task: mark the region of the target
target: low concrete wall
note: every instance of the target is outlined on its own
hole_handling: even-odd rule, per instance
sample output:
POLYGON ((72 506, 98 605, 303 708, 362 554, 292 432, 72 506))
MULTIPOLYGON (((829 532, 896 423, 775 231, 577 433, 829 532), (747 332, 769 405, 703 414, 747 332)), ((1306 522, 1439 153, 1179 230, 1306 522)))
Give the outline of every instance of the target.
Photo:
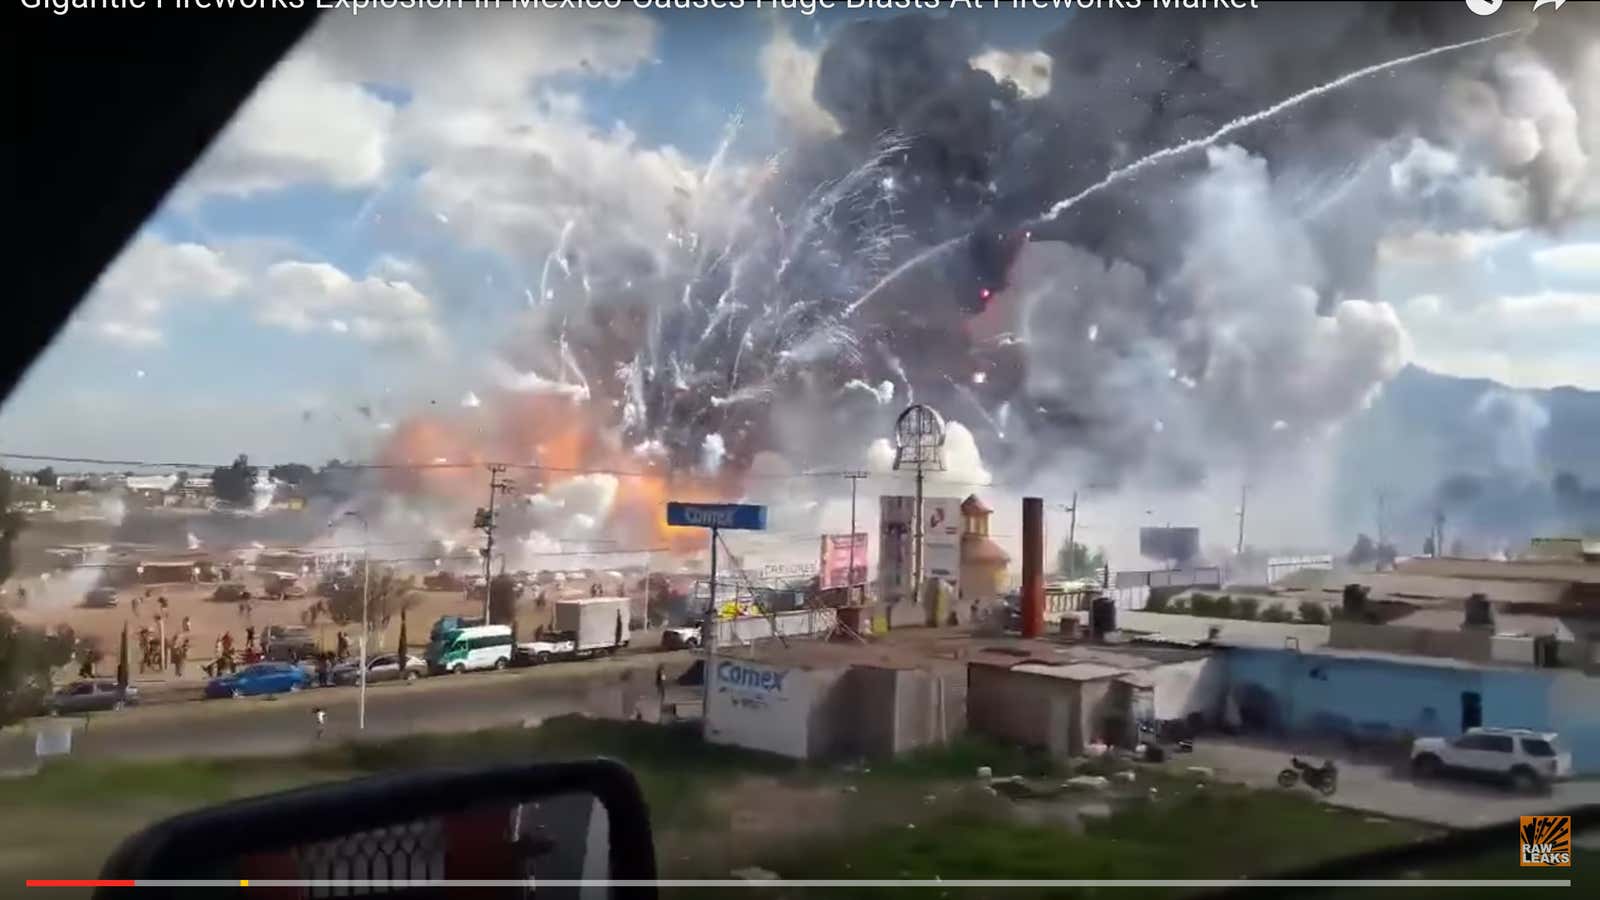
POLYGON ((1405 655, 1415 655, 1485 662, 1492 660, 1493 632, 1487 629, 1465 629, 1457 631, 1445 631, 1389 624, 1373 624, 1340 620, 1331 623, 1329 646, 1344 649, 1357 649, 1405 655))
POLYGON ((1081 724, 1074 728, 1074 720, 1078 720, 1078 683, 984 664, 969 664, 967 676, 966 724, 968 731, 1027 746, 1046 749, 1060 755, 1072 753, 1072 732, 1081 732, 1081 724))
POLYGON ((824 682, 812 678, 814 694, 808 727, 808 751, 811 758, 871 758, 891 756, 943 741, 960 729, 960 719, 952 714, 950 682, 942 673, 922 670, 902 670, 857 665, 824 682))
POLYGON ((798 637, 826 633, 833 628, 837 620, 837 613, 832 609, 790 611, 772 615, 743 616, 729 620, 722 620, 717 623, 717 641, 723 646, 747 644, 772 638, 777 635, 788 637, 798 637))
POLYGON ((1226 660, 1220 653, 1205 658, 1161 665, 1149 670, 1149 678, 1153 689, 1154 717, 1162 721, 1184 719, 1193 714, 1199 714, 1208 722, 1215 722, 1220 716, 1228 683, 1226 660))

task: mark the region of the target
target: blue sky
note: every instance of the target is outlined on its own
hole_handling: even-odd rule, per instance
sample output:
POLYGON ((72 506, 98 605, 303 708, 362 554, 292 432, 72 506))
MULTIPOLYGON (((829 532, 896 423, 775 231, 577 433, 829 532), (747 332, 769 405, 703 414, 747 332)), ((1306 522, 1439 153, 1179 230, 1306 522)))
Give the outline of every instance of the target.
MULTIPOLYGON (((506 337, 566 210, 593 203, 615 205, 617 228, 648 227, 671 192, 704 165, 735 112, 744 116, 739 159, 751 163, 784 143, 782 135, 828 128, 830 121, 792 76, 808 70, 831 29, 866 12, 833 9, 814 16, 668 12, 581 17, 520 13, 485 24, 483 15, 330 17, 273 77, 113 268, 0 412, 0 450, 78 455, 221 461, 242 450, 261 460, 367 457, 385 425, 428 405, 459 407, 467 391, 482 391, 481 348, 506 337), (484 144, 512 145, 502 155, 484 154, 484 144)), ((1600 225, 1589 217, 1560 235, 1457 233, 1396 241, 1381 291, 1407 324, 1420 363, 1440 370, 1534 385, 1569 382, 1600 389, 1585 347, 1600 346, 1600 225), (1473 318, 1452 313, 1446 298, 1473 295, 1473 318)), ((1019 61, 1064 14, 1041 12, 964 20, 993 52, 992 71, 1019 61)))

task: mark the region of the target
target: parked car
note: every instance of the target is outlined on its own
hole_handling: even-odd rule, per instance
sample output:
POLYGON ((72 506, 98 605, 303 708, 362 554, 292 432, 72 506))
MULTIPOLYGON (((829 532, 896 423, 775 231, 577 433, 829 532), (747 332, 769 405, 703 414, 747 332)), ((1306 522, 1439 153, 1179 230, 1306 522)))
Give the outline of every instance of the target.
POLYGON ((204 693, 205 698, 237 697, 296 692, 311 685, 313 680, 308 673, 296 665, 282 662, 265 662, 248 666, 233 673, 214 678, 207 682, 204 693))
POLYGON ((268 626, 263 635, 264 656, 270 661, 283 662, 296 662, 304 658, 314 657, 318 649, 315 639, 307 629, 301 626, 275 625, 268 626))
MULTIPOLYGON (((427 664, 422 658, 407 655, 403 670, 396 654, 383 654, 369 659, 367 680, 368 684, 398 680, 413 681, 427 673, 427 664)), ((339 664, 334 668, 332 673, 335 684, 344 685, 354 685, 359 683, 359 660, 350 660, 339 664)))
POLYGON ((669 627, 664 629, 662 633, 662 649, 671 650, 686 648, 692 649, 700 646, 702 642, 702 623, 692 623, 683 626, 669 627))
POLYGON ((294 573, 284 572, 268 572, 264 579, 264 593, 267 598, 277 600, 303 598, 306 594, 305 588, 300 584, 300 576, 294 573))
POLYGON ((132 686, 120 687, 114 680, 80 680, 66 685, 49 696, 45 702, 46 709, 52 715, 121 709, 138 703, 138 689, 132 686))
POLYGON ((235 582, 225 582, 218 585, 210 598, 213 602, 226 603, 237 603, 251 599, 251 593, 243 584, 235 582))
POLYGON ((116 589, 109 587, 99 587, 89 591, 85 596, 82 604, 84 608, 108 609, 117 607, 118 599, 116 589))
POLYGON ((1543 788, 1553 781, 1571 776, 1572 770, 1572 755, 1563 749, 1556 733, 1522 729, 1475 727, 1454 738, 1426 737, 1413 741, 1411 760, 1413 770, 1419 777, 1434 777, 1448 773, 1501 780, 1516 790, 1530 792, 1543 788))

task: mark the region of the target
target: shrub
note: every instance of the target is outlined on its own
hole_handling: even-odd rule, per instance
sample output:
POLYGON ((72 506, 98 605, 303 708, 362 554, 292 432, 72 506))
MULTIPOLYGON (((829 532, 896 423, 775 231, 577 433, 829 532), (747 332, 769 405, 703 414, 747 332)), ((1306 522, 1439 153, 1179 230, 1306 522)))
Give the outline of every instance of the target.
POLYGON ((1167 612, 1172 605, 1169 601, 1169 597, 1163 592, 1152 591, 1149 596, 1146 602, 1145 611, 1152 612, 1167 612))
POLYGON ((1213 616, 1220 618, 1231 618, 1235 617, 1235 607, 1233 599, 1230 595, 1223 595, 1215 599, 1213 607, 1213 616))
POLYGON ((1328 614, 1326 609, 1322 604, 1309 600, 1303 600, 1299 607, 1299 616, 1302 621, 1308 624, 1328 624, 1328 614))
POLYGON ((1261 621, 1282 623, 1291 621, 1293 617, 1284 607, 1281 603, 1272 603, 1261 612, 1259 617, 1261 621))
POLYGON ((1197 592, 1191 595, 1189 606, 1193 615, 1200 616, 1212 616, 1216 608, 1215 598, 1205 593, 1197 592))
POLYGON ((1259 599, 1251 597, 1241 597, 1234 601, 1234 616, 1239 619, 1252 620, 1257 618, 1259 606, 1259 599))

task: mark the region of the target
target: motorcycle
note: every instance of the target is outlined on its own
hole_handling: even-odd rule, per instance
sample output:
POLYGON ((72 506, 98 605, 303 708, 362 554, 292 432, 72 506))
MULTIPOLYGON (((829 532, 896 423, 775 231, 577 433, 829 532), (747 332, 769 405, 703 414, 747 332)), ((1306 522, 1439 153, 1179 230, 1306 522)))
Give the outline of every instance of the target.
POLYGON ((1291 788, 1301 781, 1309 787, 1318 791, 1325 796, 1334 794, 1337 788, 1338 772, 1333 760, 1327 760, 1320 766, 1314 766, 1296 757, 1291 757, 1291 767, 1283 769, 1276 778, 1280 787, 1291 788))
POLYGON ((1141 745, 1144 749, 1144 757, 1147 762, 1162 762, 1169 753, 1188 753, 1193 751, 1193 741, 1188 737, 1174 737, 1164 732, 1155 722, 1143 721, 1138 724, 1141 745))

